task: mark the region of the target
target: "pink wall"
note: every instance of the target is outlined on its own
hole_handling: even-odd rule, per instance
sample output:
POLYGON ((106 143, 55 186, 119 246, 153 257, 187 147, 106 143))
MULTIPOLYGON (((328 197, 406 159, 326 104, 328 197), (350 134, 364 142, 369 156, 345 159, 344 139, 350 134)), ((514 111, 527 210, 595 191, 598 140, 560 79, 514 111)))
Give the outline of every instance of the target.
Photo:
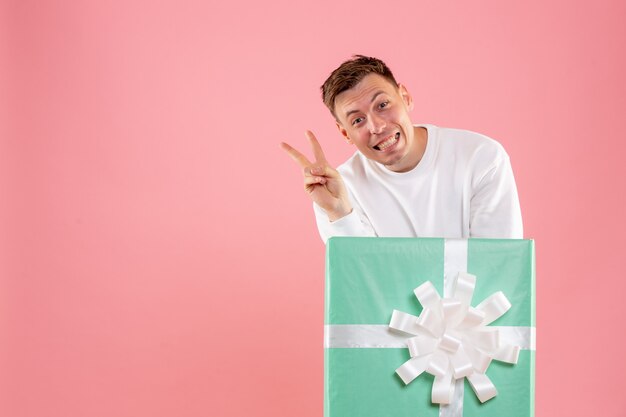
POLYGON ((537 240, 538 298, 537 416, 624 416, 626 399, 621 393, 626 366, 623 333, 625 319, 623 253, 625 188, 624 139, 619 129, 626 107, 625 1, 407 1, 391 6, 378 2, 260 2, 152 1, 52 2, 8 0, 0 8, 0 415, 9 417, 174 416, 320 416, 322 412, 322 345, 324 248, 317 235, 308 199, 301 191, 299 170, 277 146, 283 140, 305 149, 304 129, 314 129, 332 162, 339 163, 353 151, 340 138, 318 96, 318 87, 332 68, 355 52, 384 58, 416 97, 415 121, 476 130, 501 140, 510 154, 518 182, 527 236, 537 240))

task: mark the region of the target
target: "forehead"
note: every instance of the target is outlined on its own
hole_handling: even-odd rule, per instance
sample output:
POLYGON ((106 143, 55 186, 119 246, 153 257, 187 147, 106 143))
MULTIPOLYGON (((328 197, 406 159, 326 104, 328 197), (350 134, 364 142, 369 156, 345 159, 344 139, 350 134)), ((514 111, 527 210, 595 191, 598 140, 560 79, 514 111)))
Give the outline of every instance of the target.
POLYGON ((393 95, 397 92, 395 87, 392 83, 382 76, 377 74, 369 74, 362 79, 359 83, 352 88, 337 95, 335 101, 335 113, 340 117, 344 116, 349 112, 359 109, 363 107, 368 107, 372 100, 381 93, 389 95, 393 95))

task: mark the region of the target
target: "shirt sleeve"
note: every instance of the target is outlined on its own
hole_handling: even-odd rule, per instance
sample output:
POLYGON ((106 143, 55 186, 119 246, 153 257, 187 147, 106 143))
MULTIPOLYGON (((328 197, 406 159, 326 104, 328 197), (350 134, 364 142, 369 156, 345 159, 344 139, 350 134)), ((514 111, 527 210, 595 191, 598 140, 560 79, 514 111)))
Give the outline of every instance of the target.
POLYGON ((352 201, 353 209, 351 213, 335 221, 330 221, 325 211, 313 202, 314 211, 319 233, 325 244, 330 237, 339 236, 364 237, 370 237, 377 236, 367 217, 360 207, 352 201))
POLYGON ((510 161, 508 156, 504 151, 480 179, 474 190, 470 203, 470 237, 500 238, 523 239, 523 228, 521 212, 517 190, 510 161))

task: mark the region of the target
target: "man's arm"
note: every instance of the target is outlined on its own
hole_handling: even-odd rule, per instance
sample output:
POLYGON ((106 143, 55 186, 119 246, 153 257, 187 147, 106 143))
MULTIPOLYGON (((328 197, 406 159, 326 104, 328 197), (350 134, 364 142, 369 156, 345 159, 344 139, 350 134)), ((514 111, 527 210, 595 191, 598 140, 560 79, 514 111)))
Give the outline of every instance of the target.
POLYGON ((317 204, 313 204, 316 221, 321 238, 326 243, 329 238, 335 236, 375 237, 376 234, 367 217, 358 204, 353 199, 351 204, 353 208, 351 213, 335 221, 330 221, 328 217, 322 209, 317 204))
POLYGON ((523 239, 523 228, 521 212, 517 190, 509 158, 502 148, 502 152, 480 179, 474 188, 470 203, 470 237, 504 238, 523 239))
POLYGON ((307 131, 306 135, 311 145, 315 158, 314 162, 309 161, 304 155, 286 143, 281 143, 281 148, 287 152, 302 169, 304 180, 304 188, 314 203, 314 210, 319 231, 323 241, 333 236, 376 236, 365 215, 358 205, 353 204, 350 198, 349 193, 338 171, 333 168, 327 161, 320 144, 311 131, 307 131))

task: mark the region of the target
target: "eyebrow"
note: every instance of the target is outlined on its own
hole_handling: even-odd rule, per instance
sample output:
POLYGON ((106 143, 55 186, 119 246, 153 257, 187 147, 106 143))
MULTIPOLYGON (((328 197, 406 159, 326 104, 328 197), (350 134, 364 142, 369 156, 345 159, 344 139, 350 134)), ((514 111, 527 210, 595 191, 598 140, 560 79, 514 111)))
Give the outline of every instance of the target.
MULTIPOLYGON (((373 95, 370 101, 370 103, 374 102, 377 97, 382 94, 385 94, 385 92, 381 90, 379 90, 373 95)), ((346 113, 345 117, 348 118, 351 114, 359 112, 359 110, 351 110, 346 113)))

